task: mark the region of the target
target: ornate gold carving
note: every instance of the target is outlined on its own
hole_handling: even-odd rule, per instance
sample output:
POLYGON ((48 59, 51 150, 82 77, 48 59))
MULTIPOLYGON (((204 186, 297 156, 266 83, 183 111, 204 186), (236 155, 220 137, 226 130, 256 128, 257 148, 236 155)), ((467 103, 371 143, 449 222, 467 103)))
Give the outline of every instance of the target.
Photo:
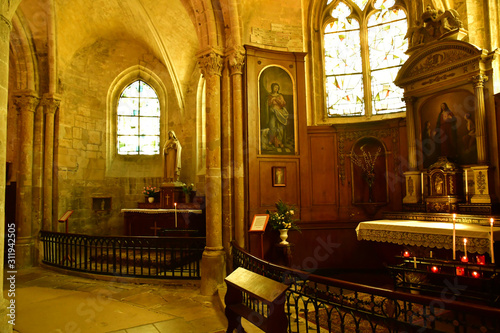
POLYGON ((479 171, 477 177, 477 187, 476 187, 480 194, 482 195, 486 189, 486 178, 483 172, 481 171, 479 171))
POLYGON ((407 53, 411 53, 411 52, 427 43, 437 40, 444 39, 451 39, 460 40, 464 38, 467 34, 463 27, 460 17, 457 11, 453 9, 439 12, 427 5, 426 11, 421 15, 421 21, 418 21, 416 26, 409 28, 405 38, 408 38, 409 47, 407 53))
POLYGON ((488 81, 488 76, 487 76, 484 74, 479 74, 474 76, 470 79, 473 84, 474 88, 482 88, 484 87, 484 83, 488 81))
POLYGON ((414 192, 414 182, 412 177, 410 176, 408 179, 408 185, 407 183, 408 188, 408 192, 410 196, 412 196, 414 192))
POLYGON ((205 77, 215 75, 221 76, 222 72, 223 64, 223 59, 221 55, 215 51, 211 51, 198 57, 198 64, 202 72, 205 77))
POLYGON ((446 80, 447 78, 455 76, 455 73, 448 73, 450 74, 445 74, 440 76, 440 75, 435 76, 435 77, 430 79, 426 81, 423 81, 422 84, 423 85, 431 84, 435 82, 438 82, 442 80, 446 80))
POLYGON ((458 61, 462 60, 470 55, 466 50, 453 49, 451 50, 445 50, 438 53, 434 53, 426 57, 414 66, 408 75, 409 76, 415 76, 427 72, 429 72, 439 67, 457 63, 458 61))

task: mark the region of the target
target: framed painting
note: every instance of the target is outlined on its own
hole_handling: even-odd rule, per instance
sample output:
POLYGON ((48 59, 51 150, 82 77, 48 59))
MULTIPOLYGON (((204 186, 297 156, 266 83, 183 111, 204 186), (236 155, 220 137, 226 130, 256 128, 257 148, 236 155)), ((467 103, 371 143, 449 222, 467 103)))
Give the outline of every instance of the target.
POLYGON ((286 167, 282 166, 275 166, 277 167, 272 167, 272 172, 273 186, 277 187, 282 186, 286 186, 286 167))
POLYGON ((420 110, 421 118, 421 139, 418 143, 417 149, 420 150, 423 158, 423 167, 427 168, 438 160, 439 156, 445 156, 451 161, 462 165, 477 164, 477 152, 475 126, 476 111, 475 99, 472 93, 464 90, 457 90, 430 98, 423 104, 420 110))
POLYGON ((294 155, 296 151, 295 132, 296 132, 294 99, 294 84, 292 78, 288 72, 281 67, 275 66, 270 66, 261 71, 259 78, 260 136, 260 154, 269 155, 294 155))

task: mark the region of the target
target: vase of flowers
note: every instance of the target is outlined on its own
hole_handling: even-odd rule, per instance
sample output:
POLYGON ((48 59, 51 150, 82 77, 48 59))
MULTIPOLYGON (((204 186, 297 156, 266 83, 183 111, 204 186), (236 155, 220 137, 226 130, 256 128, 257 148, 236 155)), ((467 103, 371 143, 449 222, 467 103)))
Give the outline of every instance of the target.
POLYGON ((276 230, 279 230, 280 234, 281 244, 285 245, 288 244, 287 237, 288 239, 288 230, 296 230, 300 232, 300 229, 296 223, 297 219, 296 220, 295 215, 294 206, 289 206, 280 200, 275 204, 276 210, 275 212, 270 212, 268 209, 266 212, 269 216, 269 223, 272 228, 276 230))
POLYGON ((192 183, 188 185, 183 183, 182 190, 184 194, 185 199, 185 203, 190 203, 191 201, 191 196, 194 188, 194 184, 192 183))
POLYGON ((151 203, 153 203, 155 199, 155 196, 160 192, 155 188, 157 187, 148 186, 146 187, 144 187, 143 194, 144 194, 147 201, 151 203))

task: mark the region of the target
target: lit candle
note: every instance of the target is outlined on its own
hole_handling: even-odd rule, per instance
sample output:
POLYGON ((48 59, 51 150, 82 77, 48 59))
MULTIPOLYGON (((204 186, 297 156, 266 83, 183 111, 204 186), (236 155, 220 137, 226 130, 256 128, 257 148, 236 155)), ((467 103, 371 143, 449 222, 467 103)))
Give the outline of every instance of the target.
POLYGON ((494 265, 495 262, 494 251, 494 246, 493 231, 494 219, 492 218, 490 218, 490 249, 491 261, 494 265))
POLYGON ((474 278, 479 278, 480 277, 480 273, 476 271, 474 271, 473 270, 472 275, 474 278))
POLYGON ((486 264, 485 263, 485 256, 483 255, 478 255, 477 254, 476 259, 477 264, 482 265, 486 264))
POLYGON ((431 249, 430 254, 430 258, 433 258, 433 252, 431 249))
POLYGON ((416 257, 413 257, 414 269, 418 268, 417 267, 416 257))
POLYGON ((177 204, 175 201, 174 205, 175 217, 175 228, 177 228, 177 211, 176 206, 177 208, 177 204))
POLYGON ((464 256, 467 257, 467 249, 466 245, 467 243, 467 239, 465 238, 463 239, 464 245, 464 256))
POLYGON ((456 215, 454 212, 453 217, 453 230, 452 241, 453 245, 452 246, 453 256, 453 260, 456 260, 456 245, 455 238, 456 234, 455 225, 456 215))
POLYGON ((463 276, 465 272, 465 268, 463 267, 456 267, 456 274, 459 276, 463 276))
POLYGON ((438 273, 439 270, 437 266, 432 266, 431 271, 434 273, 438 273))
POLYGON ((403 256, 405 257, 409 257, 410 255, 409 251, 404 251, 403 256))
POLYGON ((462 262, 467 263, 468 261, 468 257, 466 256, 462 256, 461 259, 462 262))

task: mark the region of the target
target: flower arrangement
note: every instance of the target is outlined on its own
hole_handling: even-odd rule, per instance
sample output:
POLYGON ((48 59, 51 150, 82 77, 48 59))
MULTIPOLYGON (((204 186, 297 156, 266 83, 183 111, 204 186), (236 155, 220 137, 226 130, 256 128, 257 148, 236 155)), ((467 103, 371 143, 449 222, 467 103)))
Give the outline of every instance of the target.
POLYGON ((156 187, 146 186, 148 187, 144 187, 143 194, 147 197, 153 197, 160 192, 156 190, 156 187))
POLYGON ((190 185, 184 184, 183 183, 182 190, 184 193, 185 194, 189 194, 193 191, 194 187, 194 185, 192 182, 190 185))
POLYGON ((273 229, 277 230, 282 229, 290 229, 300 231, 300 229, 295 222, 299 220, 294 218, 294 207, 286 204, 280 199, 275 205, 277 212, 271 212, 268 210, 266 210, 266 214, 269 214, 269 223, 273 229))

